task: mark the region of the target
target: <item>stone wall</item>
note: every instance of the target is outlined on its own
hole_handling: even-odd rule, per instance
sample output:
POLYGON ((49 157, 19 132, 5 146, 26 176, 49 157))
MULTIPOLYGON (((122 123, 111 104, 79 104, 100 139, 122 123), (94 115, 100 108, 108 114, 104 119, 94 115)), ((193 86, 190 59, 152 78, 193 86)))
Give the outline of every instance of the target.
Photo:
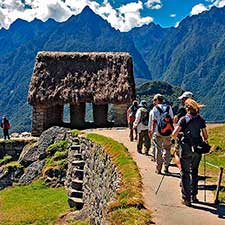
MULTIPOLYGON (((81 190, 82 188, 82 197, 84 206, 81 212, 85 212, 85 213, 90 219, 91 224, 94 225, 106 224, 105 217, 107 210, 108 203, 114 200, 116 196, 116 192, 119 187, 120 179, 119 175, 109 156, 105 154, 101 146, 95 144, 88 140, 83 138, 79 139, 80 145, 80 153, 85 163, 84 168, 84 173, 82 185, 81 190)), ((66 185, 70 193, 71 193, 75 190, 71 190, 71 185, 73 180, 77 179, 72 171, 77 168, 71 168, 73 164, 69 163, 68 168, 71 172, 67 173, 66 185)), ((72 162, 73 162, 74 158, 69 158, 69 162, 72 162)), ((73 155, 74 157, 74 154, 69 153, 69 157, 73 155)), ((78 155, 78 153, 75 154, 78 155)))
POLYGON ((18 160, 19 157, 25 145, 29 143, 31 141, 29 140, 9 140, 11 141, 6 141, 0 142, 0 159, 4 158, 5 155, 9 155, 12 156, 12 160, 18 160))
POLYGON ((115 104, 113 105, 114 111, 114 126, 122 127, 126 127, 127 125, 127 109, 129 108, 129 104, 115 104))

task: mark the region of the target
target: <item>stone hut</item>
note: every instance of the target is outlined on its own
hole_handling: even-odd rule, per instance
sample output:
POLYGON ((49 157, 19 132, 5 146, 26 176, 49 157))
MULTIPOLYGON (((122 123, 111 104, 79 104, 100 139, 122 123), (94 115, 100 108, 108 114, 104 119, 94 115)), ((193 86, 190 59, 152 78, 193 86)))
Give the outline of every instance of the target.
POLYGON ((108 123, 107 118, 108 108, 108 104, 113 104, 114 118, 114 126, 126 126, 126 111, 128 106, 135 97, 135 86, 133 74, 133 65, 131 56, 127 53, 115 52, 89 52, 85 53, 73 52, 39 52, 36 57, 36 61, 30 84, 28 96, 28 103, 33 106, 32 125, 32 135, 39 136, 45 130, 52 126, 66 126, 63 121, 64 105, 69 103, 70 107, 70 123, 68 126, 72 128, 83 129, 89 127, 85 121, 85 103, 93 103, 93 122, 92 127, 106 127, 108 123))

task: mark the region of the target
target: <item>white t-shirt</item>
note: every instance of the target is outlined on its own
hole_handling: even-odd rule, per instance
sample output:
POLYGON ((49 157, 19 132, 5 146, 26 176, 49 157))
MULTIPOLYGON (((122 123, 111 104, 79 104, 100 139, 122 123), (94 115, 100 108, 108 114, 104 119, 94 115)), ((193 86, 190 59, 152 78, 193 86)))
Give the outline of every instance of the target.
POLYGON ((136 113, 135 118, 135 120, 133 126, 137 127, 137 132, 139 133, 143 130, 148 130, 148 126, 144 125, 141 121, 140 123, 141 115, 141 108, 139 108, 136 113))
MULTIPOLYGON (((155 105, 152 110, 153 111, 152 114, 153 114, 152 117, 152 121, 155 120, 157 121, 156 126, 154 132, 154 134, 159 135, 161 135, 158 132, 158 126, 160 119, 161 115, 159 111, 155 105)), ((162 109, 163 112, 166 112, 167 107, 169 106, 169 114, 172 119, 173 119, 174 115, 173 112, 172 107, 166 104, 158 104, 157 106, 162 109)))

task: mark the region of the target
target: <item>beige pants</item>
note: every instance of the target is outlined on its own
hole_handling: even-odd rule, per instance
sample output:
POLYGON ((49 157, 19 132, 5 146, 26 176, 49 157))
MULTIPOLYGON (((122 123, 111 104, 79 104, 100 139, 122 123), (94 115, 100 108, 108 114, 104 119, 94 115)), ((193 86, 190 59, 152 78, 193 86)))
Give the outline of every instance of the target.
POLYGON ((170 153, 171 145, 172 145, 170 140, 170 136, 162 136, 154 135, 153 138, 153 142, 156 149, 156 169, 159 171, 161 171, 163 163, 164 163, 165 168, 168 168, 170 163, 170 153))
POLYGON ((150 154, 149 153, 150 145, 150 139, 148 134, 148 130, 143 130, 139 133, 138 134, 137 147, 137 151, 140 153, 142 153, 142 147, 144 143, 144 150, 146 155, 150 154))

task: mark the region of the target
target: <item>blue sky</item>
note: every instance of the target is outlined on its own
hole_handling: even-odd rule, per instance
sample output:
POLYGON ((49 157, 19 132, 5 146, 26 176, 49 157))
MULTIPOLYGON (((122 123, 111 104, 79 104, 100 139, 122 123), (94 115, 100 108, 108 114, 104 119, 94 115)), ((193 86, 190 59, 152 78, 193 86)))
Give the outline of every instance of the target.
POLYGON ((221 7, 225 7, 225 0, 0 0, 0 27, 9 28, 10 24, 18 18, 25 19, 23 20, 32 21, 35 17, 45 22, 48 18, 52 18, 60 22, 67 20, 70 16, 79 14, 86 5, 87 5, 97 14, 108 21, 113 27, 122 31, 127 31, 135 27, 141 26, 153 22, 162 26, 163 27, 178 26, 181 20, 188 16, 195 15, 210 9, 212 6, 221 7))

